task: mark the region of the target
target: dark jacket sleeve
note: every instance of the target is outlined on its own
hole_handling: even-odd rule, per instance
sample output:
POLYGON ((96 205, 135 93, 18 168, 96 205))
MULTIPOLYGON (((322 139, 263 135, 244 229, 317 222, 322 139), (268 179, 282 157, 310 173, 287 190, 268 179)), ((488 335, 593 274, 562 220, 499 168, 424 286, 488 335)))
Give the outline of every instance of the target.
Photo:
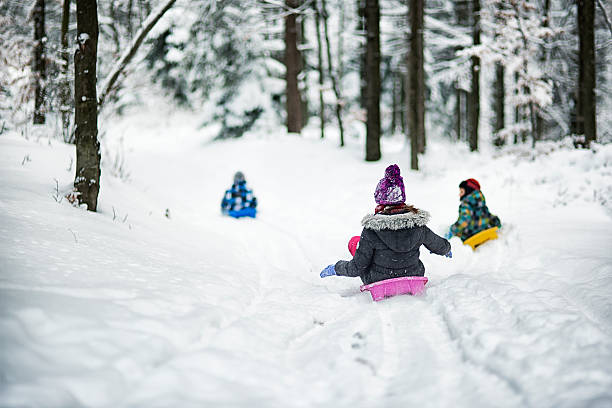
POLYGON ((354 257, 351 261, 338 261, 335 265, 336 275, 341 276, 356 277, 361 276, 368 271, 373 259, 374 247, 371 236, 372 232, 365 229, 363 229, 357 250, 354 257))
POLYGON ((445 255, 451 250, 451 246, 448 240, 445 239, 432 232, 428 227, 424 226, 423 229, 423 244, 427 249, 436 254, 441 255, 445 255))

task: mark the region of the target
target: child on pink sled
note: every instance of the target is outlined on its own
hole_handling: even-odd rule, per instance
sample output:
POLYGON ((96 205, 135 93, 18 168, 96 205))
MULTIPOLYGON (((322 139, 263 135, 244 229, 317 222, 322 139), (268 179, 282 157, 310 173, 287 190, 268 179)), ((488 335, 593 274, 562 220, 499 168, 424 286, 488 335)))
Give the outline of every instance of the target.
MULTIPOLYGON (((419 249, 422 244, 432 253, 452 257, 450 242, 435 234, 426 226, 430 218, 429 213, 406 204, 405 188, 399 167, 394 164, 386 168, 384 178, 379 181, 374 194, 377 205, 374 214, 366 215, 362 220, 363 230, 357 244, 355 237, 349 242, 349 250, 354 250, 354 258, 349 261, 342 260, 326 267, 320 274, 321 278, 335 275, 339 276, 360 277, 368 291, 377 282, 393 279, 397 283, 397 278, 412 277, 424 277, 425 269, 419 258, 419 249)), ((426 277, 420 280, 426 282, 426 277)))

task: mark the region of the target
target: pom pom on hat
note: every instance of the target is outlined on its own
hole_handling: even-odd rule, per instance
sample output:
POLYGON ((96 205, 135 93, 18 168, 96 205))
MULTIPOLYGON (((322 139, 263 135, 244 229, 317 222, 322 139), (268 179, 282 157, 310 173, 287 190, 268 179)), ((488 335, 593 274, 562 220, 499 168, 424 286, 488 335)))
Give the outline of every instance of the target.
POLYGON ((374 194, 375 200, 377 204, 388 205, 395 205, 404 203, 406 199, 405 190, 403 179, 400 175, 400 170, 396 163, 387 167, 385 171, 385 177, 379 181, 374 194))

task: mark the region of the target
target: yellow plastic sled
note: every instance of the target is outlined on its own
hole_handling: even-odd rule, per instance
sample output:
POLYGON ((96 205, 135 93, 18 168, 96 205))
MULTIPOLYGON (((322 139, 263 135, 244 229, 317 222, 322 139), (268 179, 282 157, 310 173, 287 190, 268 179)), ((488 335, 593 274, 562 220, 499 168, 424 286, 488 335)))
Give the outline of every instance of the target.
POLYGON ((498 237, 497 230, 498 232, 498 227, 494 227, 479 232, 466 240, 463 243, 472 247, 473 251, 478 246, 489 240, 497 239, 498 237))

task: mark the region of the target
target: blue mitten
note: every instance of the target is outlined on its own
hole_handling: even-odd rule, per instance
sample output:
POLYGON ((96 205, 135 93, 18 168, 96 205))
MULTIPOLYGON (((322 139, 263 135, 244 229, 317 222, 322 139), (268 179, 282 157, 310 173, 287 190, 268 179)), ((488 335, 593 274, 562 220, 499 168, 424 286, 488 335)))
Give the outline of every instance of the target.
POLYGON ((451 239, 453 235, 451 231, 450 232, 450 228, 449 230, 444 236, 445 239, 449 240, 451 239))
POLYGON ((452 258, 452 251, 448 250, 450 251, 448 253, 444 255, 445 257, 452 258))
POLYGON ((328 266, 324 268, 322 272, 320 273, 320 277, 322 278, 330 276, 334 276, 336 275, 335 266, 333 265, 328 265, 328 266))

